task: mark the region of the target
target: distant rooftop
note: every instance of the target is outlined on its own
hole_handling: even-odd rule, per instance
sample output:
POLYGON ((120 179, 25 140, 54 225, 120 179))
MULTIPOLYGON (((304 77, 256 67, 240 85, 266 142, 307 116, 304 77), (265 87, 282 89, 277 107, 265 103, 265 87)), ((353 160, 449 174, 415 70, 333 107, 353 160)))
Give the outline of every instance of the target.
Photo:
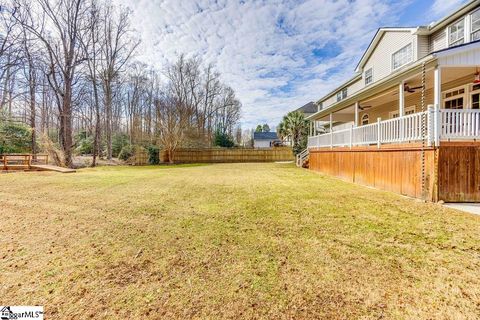
POLYGON ((295 110, 295 111, 299 111, 305 114, 312 114, 317 112, 317 107, 314 102, 309 102, 303 106, 295 110))
POLYGON ((277 133, 275 132, 254 132, 254 140, 277 140, 279 139, 277 133))

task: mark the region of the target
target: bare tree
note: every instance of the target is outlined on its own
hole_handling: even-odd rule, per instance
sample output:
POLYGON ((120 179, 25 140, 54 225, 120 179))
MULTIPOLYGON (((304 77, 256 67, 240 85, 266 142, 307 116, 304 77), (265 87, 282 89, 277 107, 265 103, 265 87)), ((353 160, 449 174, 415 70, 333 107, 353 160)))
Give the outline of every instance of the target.
POLYGON ((72 149, 73 145, 72 128, 72 107, 73 87, 77 68, 84 60, 84 52, 80 45, 80 40, 87 29, 86 23, 90 12, 84 0, 64 0, 60 1, 50 0, 37 0, 37 5, 41 7, 41 12, 38 7, 32 8, 32 4, 27 1, 16 0, 16 4, 20 10, 18 15, 14 15, 24 28, 37 38, 43 45, 48 61, 47 81, 55 93, 55 97, 59 113, 59 141, 65 157, 65 165, 72 167, 72 149))
POLYGON ((90 8, 90 14, 88 26, 88 32, 86 32, 85 37, 80 39, 87 59, 87 64, 89 76, 91 83, 93 99, 93 107, 95 120, 92 161, 91 166, 96 167, 97 157, 100 153, 101 125, 100 103, 99 92, 99 81, 98 70, 100 66, 98 57, 101 55, 101 44, 105 42, 101 40, 100 23, 101 23, 100 16, 100 12, 101 8, 92 0, 90 8))
POLYGON ((130 12, 126 9, 121 8, 119 9, 108 5, 105 9, 103 19, 103 32, 102 59, 102 71, 101 75, 104 93, 104 100, 106 115, 106 129, 107 151, 107 158, 112 159, 112 124, 113 110, 112 106, 113 100, 113 86, 118 77, 121 70, 129 60, 140 41, 134 41, 129 35, 130 27, 129 16, 130 12))

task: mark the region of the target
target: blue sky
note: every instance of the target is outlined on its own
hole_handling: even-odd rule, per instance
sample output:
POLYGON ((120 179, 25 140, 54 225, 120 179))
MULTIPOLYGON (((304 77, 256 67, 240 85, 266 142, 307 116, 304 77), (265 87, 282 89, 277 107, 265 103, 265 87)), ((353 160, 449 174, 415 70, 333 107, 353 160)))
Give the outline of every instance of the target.
POLYGON ((466 1, 458 0, 257 0, 113 0, 132 8, 132 24, 143 40, 138 59, 155 66, 161 70, 181 53, 201 56, 205 62, 215 63, 225 82, 234 88, 243 105, 242 114, 242 125, 244 129, 254 127, 257 123, 267 123, 274 127, 284 114, 310 101, 315 101, 352 76, 357 63, 378 28, 384 26, 411 26, 426 25, 446 15, 466 1))

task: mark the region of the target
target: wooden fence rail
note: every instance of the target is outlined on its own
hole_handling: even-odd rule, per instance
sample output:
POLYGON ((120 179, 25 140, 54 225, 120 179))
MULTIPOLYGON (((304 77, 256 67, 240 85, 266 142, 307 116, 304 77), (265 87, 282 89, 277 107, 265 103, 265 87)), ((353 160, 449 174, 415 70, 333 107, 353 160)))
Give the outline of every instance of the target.
POLYGON ((0 154, 0 164, 3 170, 7 170, 12 166, 16 166, 16 167, 20 166, 24 167, 31 168, 32 163, 48 165, 48 154, 33 154, 35 155, 29 154, 0 154))

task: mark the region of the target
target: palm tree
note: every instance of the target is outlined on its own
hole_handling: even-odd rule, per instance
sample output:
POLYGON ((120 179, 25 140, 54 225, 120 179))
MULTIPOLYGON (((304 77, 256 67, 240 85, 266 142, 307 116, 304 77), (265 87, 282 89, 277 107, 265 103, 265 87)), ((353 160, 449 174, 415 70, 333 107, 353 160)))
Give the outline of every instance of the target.
POLYGON ((304 149, 306 148, 308 135, 309 121, 305 119, 304 114, 298 111, 293 111, 284 116, 283 120, 278 126, 277 133, 282 137, 291 137, 293 144, 293 150, 294 154, 298 154, 304 149))

